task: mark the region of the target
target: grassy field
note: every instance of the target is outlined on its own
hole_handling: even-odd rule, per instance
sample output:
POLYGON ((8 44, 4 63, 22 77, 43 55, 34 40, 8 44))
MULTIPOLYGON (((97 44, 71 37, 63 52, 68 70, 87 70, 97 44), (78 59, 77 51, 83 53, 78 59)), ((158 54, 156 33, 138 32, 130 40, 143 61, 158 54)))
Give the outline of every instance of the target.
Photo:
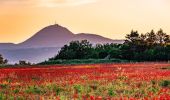
POLYGON ((170 64, 166 63, 125 63, 123 64, 95 64, 73 65, 60 65, 38 66, 33 66, 26 68, 27 67, 5 68, 0 69, 0 100, 170 100, 170 64))

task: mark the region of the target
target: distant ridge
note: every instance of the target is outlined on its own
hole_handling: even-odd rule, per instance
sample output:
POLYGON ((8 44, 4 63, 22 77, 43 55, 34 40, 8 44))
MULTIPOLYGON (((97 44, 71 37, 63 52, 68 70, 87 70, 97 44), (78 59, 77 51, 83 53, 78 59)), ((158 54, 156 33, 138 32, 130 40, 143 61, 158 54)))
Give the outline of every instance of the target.
POLYGON ((0 43, 0 49, 12 49, 16 47, 16 44, 12 43, 0 43))
POLYGON ((124 40, 114 40, 98 35, 94 34, 84 33, 75 34, 68 29, 60 25, 56 24, 55 25, 51 25, 44 28, 39 31, 34 35, 28 39, 23 42, 18 44, 8 43, 0 43, 0 54, 1 54, 11 62, 13 62, 11 63, 17 62, 20 60, 25 60, 36 63, 47 59, 54 56, 56 54, 57 54, 61 47, 70 42, 76 40, 88 40, 90 43, 95 44, 116 43, 120 44, 124 42, 124 40))
POLYGON ((86 40, 86 39, 92 43, 95 44, 101 44, 112 43, 116 43, 121 44, 125 41, 121 40, 113 40, 99 35, 86 33, 78 33, 80 34, 76 34, 75 40, 86 40))

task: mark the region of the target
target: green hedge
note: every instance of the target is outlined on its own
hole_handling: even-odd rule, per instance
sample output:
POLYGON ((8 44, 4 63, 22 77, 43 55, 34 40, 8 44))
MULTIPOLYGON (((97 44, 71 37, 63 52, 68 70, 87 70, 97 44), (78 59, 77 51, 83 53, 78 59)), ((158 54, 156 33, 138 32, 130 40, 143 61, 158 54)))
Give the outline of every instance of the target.
POLYGON ((61 64, 89 64, 104 63, 121 63, 132 62, 132 61, 117 59, 82 59, 84 60, 80 59, 82 60, 78 59, 73 59, 75 60, 54 60, 46 61, 38 64, 42 65, 46 65, 61 64))

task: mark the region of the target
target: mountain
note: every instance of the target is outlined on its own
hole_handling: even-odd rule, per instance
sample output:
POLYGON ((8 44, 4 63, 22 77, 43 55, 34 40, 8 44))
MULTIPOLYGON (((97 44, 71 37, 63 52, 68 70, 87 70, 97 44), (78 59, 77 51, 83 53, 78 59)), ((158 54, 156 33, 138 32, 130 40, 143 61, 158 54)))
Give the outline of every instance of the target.
POLYGON ((66 44, 72 40, 74 36, 74 34, 66 28, 61 26, 57 24, 53 25, 51 25, 47 27, 44 28, 38 32, 33 36, 27 40, 19 44, 18 45, 23 48, 31 47, 32 48, 47 47, 61 47, 65 44, 66 44))
POLYGON ((96 44, 101 43, 99 44, 110 43, 118 43, 120 44, 124 42, 124 40, 113 40, 99 35, 84 33, 75 34, 66 28, 57 24, 53 25, 51 25, 46 27, 42 29, 34 35, 28 39, 23 42, 18 44, 8 43, 0 43, 0 54, 1 54, 12 63, 15 63, 19 61, 20 60, 24 60, 29 61, 35 63, 46 60, 47 59, 54 56, 56 54, 57 54, 61 47, 70 42, 74 40, 87 40, 91 42, 92 44, 96 44))
POLYGON ((93 44, 99 43, 103 44, 104 43, 122 43, 122 41, 119 41, 106 38, 98 35, 85 33, 75 34, 73 33, 69 30, 68 29, 57 24, 53 25, 51 25, 47 27, 44 28, 38 32, 33 36, 27 40, 17 45, 21 48, 32 48, 49 47, 61 47, 66 44, 67 44, 71 41, 76 40, 85 40, 85 39, 89 41, 93 44))

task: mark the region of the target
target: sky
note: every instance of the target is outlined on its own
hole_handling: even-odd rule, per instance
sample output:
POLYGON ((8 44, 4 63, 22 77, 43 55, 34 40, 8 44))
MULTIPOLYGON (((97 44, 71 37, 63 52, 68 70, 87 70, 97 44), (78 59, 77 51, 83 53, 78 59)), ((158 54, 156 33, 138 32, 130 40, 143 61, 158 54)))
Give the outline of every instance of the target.
POLYGON ((132 29, 137 30, 141 33, 146 33, 153 29, 156 31, 161 28, 168 34, 170 34, 170 1, 168 0, 0 0, 0 42, 6 42, 19 43, 29 38, 41 29, 49 25, 57 23, 65 27, 66 27, 74 33, 91 33, 114 39, 124 39, 125 35, 129 33, 132 29))

